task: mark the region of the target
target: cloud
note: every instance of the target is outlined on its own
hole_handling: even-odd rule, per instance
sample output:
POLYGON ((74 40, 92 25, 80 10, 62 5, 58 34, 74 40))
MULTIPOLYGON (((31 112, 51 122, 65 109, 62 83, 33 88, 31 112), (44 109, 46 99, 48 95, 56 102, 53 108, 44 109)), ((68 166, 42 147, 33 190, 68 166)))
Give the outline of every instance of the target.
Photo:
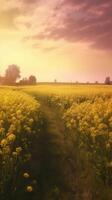
POLYGON ((23 3, 28 4, 33 4, 39 2, 39 0, 21 0, 23 3))
POLYGON ((50 47, 45 47, 41 49, 45 52, 51 52, 56 50, 60 47, 52 46, 50 47))
MULTIPOLYGON (((78 43, 76 42, 87 43, 92 48, 106 50, 112 50, 112 0, 8 0, 10 1, 4 0, 3 5, 0 9, 0 28, 10 29, 19 27, 19 31, 24 33, 23 37, 25 37, 25 41, 32 41, 32 44, 36 44, 41 41, 48 40, 52 40, 56 41, 64 40, 70 43, 78 43)), ((2 0, 0 0, 1 4, 2 0)))
POLYGON ((45 39, 50 40, 50 39, 57 40, 61 40, 63 39, 69 42, 75 43, 76 42, 85 42, 89 44, 92 48, 107 50, 112 50, 112 0, 62 0, 61 3, 54 8, 52 17, 51 15, 48 22, 48 23, 45 28, 40 32, 36 34, 31 38, 34 40, 41 40, 45 39))
POLYGON ((2 10, 0 12, 0 29, 16 29, 17 28, 16 25, 15 20, 16 18, 20 13, 19 9, 15 8, 16 9, 2 10))
POLYGON ((20 0, 22 6, 27 9, 27 7, 33 7, 35 10, 36 6, 40 5, 43 1, 46 1, 44 0, 20 0))
POLYGON ((45 52, 48 53, 46 52, 51 52, 56 50, 60 48, 58 46, 49 44, 50 45, 46 44, 43 44, 40 42, 36 43, 35 43, 32 45, 33 49, 34 49, 45 52))
POLYGON ((0 29, 17 29, 18 25, 19 27, 24 24, 28 30, 29 26, 30 28, 30 21, 28 21, 30 17, 32 20, 32 12, 35 13, 35 9, 38 7, 36 5, 43 0, 7 0, 9 1, 5 0, 4 1, 0 0, 0 4, 2 5, 0 8, 0 29), (30 8, 29 6, 34 6, 35 7, 33 10, 33 7, 30 8), (20 19, 20 20, 17 19, 21 18, 20 19))

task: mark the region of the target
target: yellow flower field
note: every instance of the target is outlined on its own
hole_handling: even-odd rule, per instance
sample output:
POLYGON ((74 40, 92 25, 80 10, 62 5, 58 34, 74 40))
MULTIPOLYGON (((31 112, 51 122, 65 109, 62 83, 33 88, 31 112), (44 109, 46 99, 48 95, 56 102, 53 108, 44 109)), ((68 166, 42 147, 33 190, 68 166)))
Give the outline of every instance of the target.
POLYGON ((40 104, 32 97, 22 92, 18 91, 14 91, 10 89, 6 89, 2 88, 4 89, 0 89, 0 172, 1 170, 0 177, 0 192, 2 193, 4 190, 5 184, 13 177, 13 173, 17 173, 17 169, 16 169, 21 162, 25 163, 24 162, 25 158, 31 152, 28 152, 28 145, 30 141, 29 141, 32 136, 32 134, 36 135, 36 131, 34 125, 36 123, 38 123, 39 119, 39 110, 40 104))
POLYGON ((7 187, 13 182, 11 189, 11 194, 15 195, 15 199, 20 193, 22 198, 32 197, 35 192, 38 198, 39 190, 42 191, 43 184, 50 185, 45 198, 50 198, 55 199, 59 195, 64 196, 68 195, 67 198, 70 198, 77 184, 77 196, 80 192, 80 199, 82 200, 84 193, 89 191, 96 199, 107 199, 111 200, 112 193, 106 191, 110 191, 112 187, 112 87, 103 85, 72 85, 54 84, 42 85, 40 84, 36 86, 14 87, 1 87, 0 90, 0 172, 0 193, 1 197, 4 196, 7 187), (71 192, 63 191, 59 183, 66 185, 66 188, 71 188, 71 192), (102 187, 104 192, 100 193, 102 187), (58 183, 58 179, 61 181, 58 183))
MULTIPOLYGON (((26 87, 22 88, 22 90, 37 97, 37 99, 41 97, 45 100, 51 109, 54 109, 54 112, 59 112, 62 120, 65 126, 66 136, 69 142, 71 140, 71 152, 75 152, 72 154, 78 154, 82 157, 78 157, 78 161, 74 160, 76 155, 71 158, 75 162, 82 162, 86 169, 87 162, 91 166, 92 174, 94 171, 94 178, 99 180, 105 185, 110 187, 112 179, 112 86, 98 85, 70 85, 56 84, 52 85, 48 85, 40 85, 33 87, 26 87)), ((84 175, 82 171, 80 171, 80 174, 84 175)))

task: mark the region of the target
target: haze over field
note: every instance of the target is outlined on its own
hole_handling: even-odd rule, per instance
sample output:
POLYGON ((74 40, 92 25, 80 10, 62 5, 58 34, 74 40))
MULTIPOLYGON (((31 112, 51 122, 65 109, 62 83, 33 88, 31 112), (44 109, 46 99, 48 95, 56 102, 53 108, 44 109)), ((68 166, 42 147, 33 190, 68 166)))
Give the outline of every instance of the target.
POLYGON ((24 76, 29 76, 32 72, 38 77, 39 81, 53 81, 55 78, 60 81, 89 81, 93 82, 97 80, 103 82, 106 76, 112 76, 112 0, 40 0, 0 0, 0 22, 0 74, 2 74, 7 65, 15 63, 20 66, 24 76))

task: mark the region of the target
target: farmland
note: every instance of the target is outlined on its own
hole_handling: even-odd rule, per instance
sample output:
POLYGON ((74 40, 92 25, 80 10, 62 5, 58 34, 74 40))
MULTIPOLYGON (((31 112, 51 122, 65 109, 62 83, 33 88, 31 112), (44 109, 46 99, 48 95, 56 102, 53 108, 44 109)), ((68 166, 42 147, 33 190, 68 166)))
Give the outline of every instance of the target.
POLYGON ((112 87, 103 85, 77 85, 49 84, 47 85, 17 87, 1 87, 0 90, 0 196, 2 200, 13 199, 33 199, 54 200, 58 199, 65 200, 93 200, 112 200, 112 115, 112 87), (9 193, 7 198, 7 191, 11 191, 9 196, 9 193))

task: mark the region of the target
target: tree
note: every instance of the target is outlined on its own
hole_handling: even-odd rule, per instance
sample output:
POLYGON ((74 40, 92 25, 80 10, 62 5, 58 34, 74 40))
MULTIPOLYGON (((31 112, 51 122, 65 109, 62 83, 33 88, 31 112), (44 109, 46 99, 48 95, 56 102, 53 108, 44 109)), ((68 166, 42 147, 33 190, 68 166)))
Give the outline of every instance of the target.
POLYGON ((110 85, 111 83, 110 77, 108 77, 110 76, 106 77, 105 82, 106 85, 110 85))
POLYGON ((34 85, 35 85, 37 81, 35 76, 33 75, 32 74, 29 78, 29 84, 34 85))
POLYGON ((57 79, 54 79, 54 83, 57 83, 57 79))
POLYGON ((4 77, 2 76, 0 76, 0 83, 1 85, 4 84, 4 77))
POLYGON ((99 82, 97 81, 95 81, 95 84, 99 84, 99 82))
POLYGON ((21 85, 28 85, 29 84, 29 80, 26 78, 24 78, 20 80, 19 83, 21 85))
POLYGON ((11 66, 10 64, 6 70, 5 75, 4 79, 5 77, 5 84, 11 84, 12 85, 16 83, 17 79, 21 78, 20 77, 20 69, 17 65, 13 64, 11 66))

